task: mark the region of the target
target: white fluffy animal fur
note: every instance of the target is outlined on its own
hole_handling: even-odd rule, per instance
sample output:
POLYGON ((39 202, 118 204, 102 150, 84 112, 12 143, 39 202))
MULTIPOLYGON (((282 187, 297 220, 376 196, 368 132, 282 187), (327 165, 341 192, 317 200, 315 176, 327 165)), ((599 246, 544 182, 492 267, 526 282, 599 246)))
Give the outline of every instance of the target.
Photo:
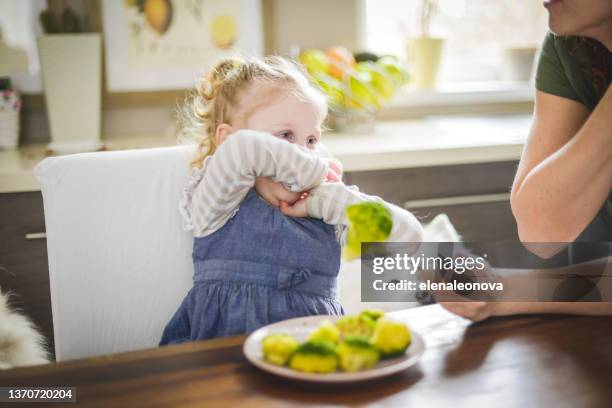
POLYGON ((8 295, 4 294, 0 290, 0 369, 6 369, 19 366, 25 366, 41 364, 49 362, 48 355, 44 347, 44 338, 37 330, 32 322, 25 316, 11 309, 8 303, 8 295))

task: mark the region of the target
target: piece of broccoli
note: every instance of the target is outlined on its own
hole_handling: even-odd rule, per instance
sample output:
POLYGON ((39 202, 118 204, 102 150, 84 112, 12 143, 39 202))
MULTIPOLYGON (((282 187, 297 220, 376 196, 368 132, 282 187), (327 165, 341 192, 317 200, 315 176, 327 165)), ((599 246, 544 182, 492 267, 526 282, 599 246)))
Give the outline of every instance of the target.
POLYGON ((292 356, 289 363, 290 368, 299 371, 310 373, 328 373, 336 371, 338 367, 338 358, 335 346, 329 342, 321 340, 317 341, 308 341, 299 346, 292 356))
POLYGON ((308 340, 315 341, 321 340, 330 342, 334 344, 338 343, 340 339, 340 332, 337 327, 328 320, 324 320, 315 330, 310 333, 308 340))
POLYGON ((360 336, 347 336, 341 344, 337 348, 337 352, 339 357, 340 367, 343 371, 349 372, 353 372, 372 368, 378 363, 380 356, 378 349, 371 345, 366 337, 360 336))
POLYGON ((393 223, 391 214, 388 208, 382 204, 375 202, 363 202, 356 204, 350 205, 346 207, 346 214, 349 224, 346 244, 343 249, 343 257, 348 260, 358 258, 361 254, 361 242, 381 242, 387 239, 391 231, 393 223))
POLYGON ((376 322, 376 326, 369 342, 380 351, 382 357, 394 357, 403 354, 411 342, 411 334, 409 329, 405 324, 384 318, 381 318, 376 322))
POLYGON ((361 311, 360 315, 368 316, 370 318, 374 321, 378 321, 377 320, 385 315, 385 311, 378 309, 366 309, 362 311, 361 311))
POLYGON ((262 350, 265 360, 273 364, 283 366, 281 365, 286 365, 290 358, 299 346, 299 342, 290 335, 282 333, 272 334, 265 337, 262 342, 262 350))
POLYGON ((354 335, 363 336, 369 338, 372 334, 377 323, 367 315, 363 315, 351 315, 345 316, 337 320, 336 325, 343 337, 354 335))

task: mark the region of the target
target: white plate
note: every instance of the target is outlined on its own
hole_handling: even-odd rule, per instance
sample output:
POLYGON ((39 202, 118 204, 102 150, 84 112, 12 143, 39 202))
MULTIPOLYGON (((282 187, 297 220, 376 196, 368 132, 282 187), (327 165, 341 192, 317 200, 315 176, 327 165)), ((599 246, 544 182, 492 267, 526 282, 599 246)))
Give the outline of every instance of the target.
POLYGON ((243 351, 247 359, 253 364, 263 370, 287 378, 316 382, 329 383, 340 383, 367 380, 387 376, 406 369, 416 363, 425 350, 424 341, 419 334, 411 330, 412 341, 404 355, 395 358, 383 359, 372 369, 350 373, 344 372, 338 372, 323 374, 303 373, 292 369, 271 364, 264 360, 261 345, 263 338, 270 334, 277 333, 285 333, 293 336, 300 342, 305 341, 309 333, 314 329, 324 320, 336 321, 342 316, 334 316, 320 315, 286 320, 263 327, 252 333, 244 343, 243 351))

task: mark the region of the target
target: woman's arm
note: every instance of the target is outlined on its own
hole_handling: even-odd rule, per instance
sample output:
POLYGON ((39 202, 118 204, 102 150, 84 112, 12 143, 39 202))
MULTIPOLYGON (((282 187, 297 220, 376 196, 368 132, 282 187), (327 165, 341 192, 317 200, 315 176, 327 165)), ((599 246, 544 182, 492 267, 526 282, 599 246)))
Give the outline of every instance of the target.
POLYGON ((498 309, 497 316, 520 314, 551 313, 590 315, 612 315, 612 302, 500 302, 497 306, 498 309))
POLYGON ((240 203, 244 198, 258 176, 270 177, 272 180, 284 183, 293 191, 301 191, 311 189, 322 182, 328 171, 328 161, 306 150, 266 133, 247 130, 241 130, 229 136, 207 161, 203 177, 195 189, 191 205, 191 217, 196 236, 205 236, 221 228, 234 213, 240 203))
MULTIPOLYGON (((348 225, 348 221, 345 214, 345 210, 348 205, 369 201, 374 201, 382 204, 390 210, 393 220, 393 226, 387 241, 406 242, 420 242, 423 238, 423 228, 413 214, 401 208, 386 202, 378 196, 372 196, 359 192, 356 186, 347 187, 344 183, 338 182, 336 183, 324 183, 311 190, 306 200, 306 207, 308 215, 315 218, 320 218, 325 222, 332 225, 348 225)), ((343 243, 346 235, 346 229, 341 240, 343 243)))
POLYGON ((612 112, 612 92, 609 88, 596 108, 590 115, 586 107, 572 100, 537 91, 533 123, 513 184, 511 198, 512 210, 517 222, 520 239, 524 242, 572 242, 584 229, 599 211, 609 193, 612 183, 612 127, 609 122, 612 112))
POLYGON ((480 321, 493 316, 505 316, 523 314, 565 314, 588 315, 612 315, 612 302, 469 302, 439 302, 443 307, 453 313, 470 320, 475 321, 480 321))
POLYGON ((544 293, 555 293, 555 286, 565 277, 578 278, 583 277, 587 279, 592 278, 594 271, 602 277, 597 283, 598 287, 603 288, 600 292, 604 301, 598 302, 569 301, 565 302, 551 302, 546 299, 539 301, 469 301, 464 298, 460 301, 454 301, 460 296, 455 293, 442 292, 434 293, 434 296, 443 307, 456 314, 475 321, 483 320, 491 316, 500 316, 520 314, 547 313, 579 314, 590 315, 612 315, 612 304, 610 297, 610 291, 605 289, 612 287, 612 257, 607 256, 579 264, 547 269, 524 270, 492 268, 497 277, 503 277, 504 293, 501 297, 522 299, 537 298, 537 285, 551 285, 544 289, 544 293))

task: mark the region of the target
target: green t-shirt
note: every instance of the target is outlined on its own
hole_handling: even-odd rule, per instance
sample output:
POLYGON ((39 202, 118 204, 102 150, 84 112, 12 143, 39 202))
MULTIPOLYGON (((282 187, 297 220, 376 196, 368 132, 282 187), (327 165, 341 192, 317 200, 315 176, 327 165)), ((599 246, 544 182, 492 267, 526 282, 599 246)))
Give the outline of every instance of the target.
MULTIPOLYGON (((558 36, 550 32, 546 36, 543 44, 538 63, 535 80, 536 88, 541 91, 576 101, 582 104, 592 111, 604 95, 612 79, 612 53, 601 43, 593 39, 575 36, 558 36)), ((611 191, 602 211, 608 225, 612 228, 612 193, 611 191)))
POLYGON ((545 38, 540 55, 535 80, 537 89, 544 92, 574 100, 585 105, 591 112, 603 96, 612 79, 612 53, 602 44, 590 38, 573 36, 557 36, 549 32, 545 38))

